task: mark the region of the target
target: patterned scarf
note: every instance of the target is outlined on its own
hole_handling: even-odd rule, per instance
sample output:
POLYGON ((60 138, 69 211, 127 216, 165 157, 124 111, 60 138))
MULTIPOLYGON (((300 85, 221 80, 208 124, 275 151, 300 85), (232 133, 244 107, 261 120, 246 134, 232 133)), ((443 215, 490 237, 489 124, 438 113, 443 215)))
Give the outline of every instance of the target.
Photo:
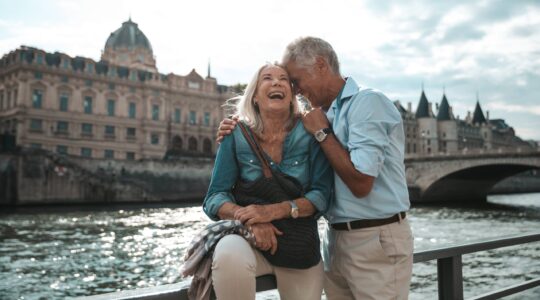
POLYGON ((188 291, 188 296, 190 300, 206 300, 210 299, 212 282, 211 277, 211 271, 212 259, 214 248, 222 237, 229 234, 236 234, 245 238, 251 245, 255 245, 255 237, 239 220, 222 220, 208 225, 194 237, 188 248, 184 258, 184 263, 181 270, 183 277, 194 275, 188 291))

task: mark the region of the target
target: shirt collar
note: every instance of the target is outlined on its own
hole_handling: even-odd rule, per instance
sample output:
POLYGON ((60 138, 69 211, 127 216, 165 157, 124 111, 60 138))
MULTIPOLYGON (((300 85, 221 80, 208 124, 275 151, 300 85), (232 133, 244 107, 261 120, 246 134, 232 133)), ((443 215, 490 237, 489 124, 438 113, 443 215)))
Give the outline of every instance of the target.
POLYGON ((358 92, 359 88, 358 84, 356 82, 352 77, 347 77, 344 85, 336 98, 333 102, 332 106, 336 106, 340 109, 344 101, 350 98, 356 93, 358 92))

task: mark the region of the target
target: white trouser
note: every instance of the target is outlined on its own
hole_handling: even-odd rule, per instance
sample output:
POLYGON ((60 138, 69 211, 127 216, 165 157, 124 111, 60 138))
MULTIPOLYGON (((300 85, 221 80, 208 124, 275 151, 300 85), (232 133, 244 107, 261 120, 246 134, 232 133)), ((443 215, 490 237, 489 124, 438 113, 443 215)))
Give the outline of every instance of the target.
POLYGON ((297 269, 278 267, 271 265, 257 249, 252 248, 246 240, 238 235, 227 235, 220 240, 216 246, 213 257, 212 272, 212 278, 215 292, 218 300, 251 300, 255 299, 256 289, 256 277, 261 275, 272 274, 276 276, 278 291, 282 300, 320 300, 324 278, 322 262, 313 267, 306 269, 297 269))

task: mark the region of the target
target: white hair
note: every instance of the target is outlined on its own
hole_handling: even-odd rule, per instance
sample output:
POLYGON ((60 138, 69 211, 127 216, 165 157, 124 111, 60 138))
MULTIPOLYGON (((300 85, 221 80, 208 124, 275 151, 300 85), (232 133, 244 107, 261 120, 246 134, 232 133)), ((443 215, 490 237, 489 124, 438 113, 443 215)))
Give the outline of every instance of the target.
MULTIPOLYGON (((225 107, 232 108, 232 113, 236 115, 249 126, 257 134, 261 134, 265 128, 259 111, 255 104, 254 99, 257 92, 257 88, 258 86, 260 73, 266 68, 271 67, 278 67, 284 70, 284 68, 276 63, 266 63, 257 70, 249 84, 246 87, 243 95, 238 96, 227 100, 225 107)), ((294 124, 294 120, 301 112, 301 108, 296 97, 292 95, 290 112, 288 120, 285 125, 289 130, 294 124)), ((291 95, 293 91, 292 84, 289 82, 291 85, 291 95)))
POLYGON ((340 75, 340 69, 337 55, 331 45, 327 42, 319 38, 313 37, 300 37, 289 44, 286 49, 282 59, 282 64, 286 65, 291 61, 302 67, 310 67, 314 65, 318 56, 326 60, 326 61, 335 75, 340 75))

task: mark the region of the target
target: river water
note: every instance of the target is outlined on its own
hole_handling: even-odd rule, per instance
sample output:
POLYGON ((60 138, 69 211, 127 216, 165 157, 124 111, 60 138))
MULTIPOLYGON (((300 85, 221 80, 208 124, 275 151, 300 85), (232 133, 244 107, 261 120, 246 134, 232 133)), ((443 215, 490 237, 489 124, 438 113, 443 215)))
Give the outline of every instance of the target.
MULTIPOLYGON (((124 207, 78 207, 34 208, 0 213, 0 299, 58 299, 181 282, 179 271, 184 251, 194 233, 210 222, 198 207, 124 207)), ((531 232, 540 230, 540 193, 529 194, 489 196, 489 204, 472 207, 453 207, 419 206, 412 208, 408 216, 415 236, 415 250, 424 250, 482 239, 531 232)), ((464 294, 466 298, 535 278, 540 277, 540 242, 469 254, 463 257, 464 294)), ((414 264, 410 299, 437 299, 436 262, 414 264)), ((540 287, 514 296, 507 299, 540 299, 540 287)), ((274 291, 257 294, 257 299, 278 299, 274 291)))

